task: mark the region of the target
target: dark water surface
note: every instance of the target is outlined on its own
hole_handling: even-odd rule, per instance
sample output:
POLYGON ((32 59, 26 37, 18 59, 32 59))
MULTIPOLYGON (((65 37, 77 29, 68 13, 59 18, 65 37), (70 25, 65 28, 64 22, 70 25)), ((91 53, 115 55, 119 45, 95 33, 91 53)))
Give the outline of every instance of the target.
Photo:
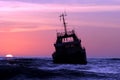
POLYGON ((50 58, 18 58, 14 58, 14 60, 13 62, 11 61, 8 62, 6 59, 2 58, 0 58, 0 80, 120 80, 120 59, 114 58, 105 59, 101 58, 96 59, 94 58, 88 59, 88 63, 87 65, 71 64, 53 64, 52 59, 50 58))

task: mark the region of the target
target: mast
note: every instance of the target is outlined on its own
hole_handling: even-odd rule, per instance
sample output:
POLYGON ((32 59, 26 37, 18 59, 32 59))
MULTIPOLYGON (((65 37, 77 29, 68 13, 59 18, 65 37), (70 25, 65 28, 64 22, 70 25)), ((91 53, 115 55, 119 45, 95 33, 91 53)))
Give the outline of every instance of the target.
POLYGON ((67 34, 66 22, 65 21, 65 16, 67 16, 67 15, 62 13, 60 16, 60 21, 62 17, 64 28, 65 34, 67 34))

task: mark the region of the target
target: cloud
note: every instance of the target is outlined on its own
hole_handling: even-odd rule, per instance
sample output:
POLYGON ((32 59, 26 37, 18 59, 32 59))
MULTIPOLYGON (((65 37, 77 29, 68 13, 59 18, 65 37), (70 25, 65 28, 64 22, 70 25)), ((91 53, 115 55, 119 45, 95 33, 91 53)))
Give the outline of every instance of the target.
POLYGON ((30 3, 34 3, 45 4, 49 4, 47 3, 52 4, 71 4, 69 5, 74 4, 97 4, 97 5, 101 4, 99 5, 104 4, 113 4, 117 5, 118 4, 119 5, 120 4, 120 0, 0 0, 3 1, 16 1, 30 3))
POLYGON ((72 5, 58 4, 41 4, 33 3, 35 4, 22 2, 12 1, 0 1, 0 8, 1 6, 0 11, 36 11, 51 12, 57 12, 61 11, 65 9, 68 11, 73 12, 92 12, 107 11, 120 11, 120 5, 86 5, 78 4, 74 4, 71 6, 72 5))
MULTIPOLYGON (((52 30, 56 29, 55 24, 59 23, 57 21, 59 18, 57 16, 60 14, 56 15, 56 12, 60 12, 59 13, 65 10, 70 13, 82 13, 82 12, 86 13, 91 12, 91 13, 102 12, 111 12, 115 11, 116 12, 120 12, 120 5, 97 5, 93 4, 91 5, 85 4, 87 5, 77 4, 68 5, 62 4, 48 4, 32 3, 23 2, 15 1, 0 1, 0 32, 17 32, 30 31, 47 30, 52 30), (52 16, 56 16, 55 17, 54 17, 52 16), (57 17, 58 18, 54 18, 56 17, 57 17)), ((99 25, 99 22, 89 22, 83 21, 85 22, 81 22, 81 24, 86 25, 95 25, 95 26, 99 25)), ((114 26, 116 24, 112 24, 111 22, 110 26, 114 26)), ((100 22, 102 23, 103 26, 104 24, 104 22, 100 22)), ((58 27, 57 27, 57 29, 62 29, 58 27)), ((78 20, 77 22, 79 23, 80 21, 78 20)), ((110 22, 106 23, 109 24, 109 23, 110 22)), ((80 15, 75 15, 78 16, 80 15)))
MULTIPOLYGON (((48 30, 56 30, 56 29, 56 27, 44 26, 45 27, 40 27, 28 28, 11 28, 8 30, 0 30, 0 32, 28 32, 35 31, 48 30)), ((63 28, 59 27, 57 29, 61 29, 63 28)))

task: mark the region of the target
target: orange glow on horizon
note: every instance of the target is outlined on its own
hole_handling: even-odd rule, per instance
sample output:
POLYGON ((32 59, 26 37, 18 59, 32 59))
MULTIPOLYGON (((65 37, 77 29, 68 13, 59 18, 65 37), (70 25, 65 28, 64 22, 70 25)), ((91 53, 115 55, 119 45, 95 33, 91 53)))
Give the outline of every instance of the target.
POLYGON ((54 43, 54 39, 55 33, 52 38, 52 36, 48 36, 54 33, 53 32, 51 33, 46 33, 46 31, 36 31, 34 32, 20 32, 8 33, 10 32, 0 33, 3 35, 0 35, 0 36, 2 39, 0 41, 0 51, 3 55, 7 53, 11 53, 15 56, 31 56, 35 55, 46 56, 44 55, 48 56, 48 53, 52 54, 52 51, 54 51, 53 45, 52 44, 54 43), (48 39, 51 39, 49 42, 48 39))

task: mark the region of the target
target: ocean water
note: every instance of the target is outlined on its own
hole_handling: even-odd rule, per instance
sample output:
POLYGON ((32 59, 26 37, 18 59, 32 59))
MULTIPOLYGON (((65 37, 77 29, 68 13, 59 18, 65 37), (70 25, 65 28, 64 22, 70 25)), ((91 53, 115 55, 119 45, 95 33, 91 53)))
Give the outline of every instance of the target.
POLYGON ((15 58, 15 61, 17 62, 12 63, 5 59, 0 58, 0 80, 120 80, 120 59, 116 58, 106 58, 108 59, 102 58, 90 58, 88 59, 88 63, 87 65, 71 64, 55 64, 53 63, 51 58, 19 58, 15 58))

